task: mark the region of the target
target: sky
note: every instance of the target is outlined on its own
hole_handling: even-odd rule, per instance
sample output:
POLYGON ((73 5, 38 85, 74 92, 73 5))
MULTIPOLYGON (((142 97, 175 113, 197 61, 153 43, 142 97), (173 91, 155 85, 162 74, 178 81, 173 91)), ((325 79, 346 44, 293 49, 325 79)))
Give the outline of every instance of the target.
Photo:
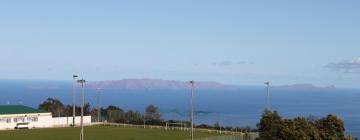
POLYGON ((83 0, 0 0, 0 79, 57 80, 71 80, 73 74, 77 74, 85 79, 93 81, 141 78, 149 78, 179 80, 214 81, 226 84, 247 85, 262 85, 266 80, 275 85, 281 85, 301 83, 309 83, 320 86, 334 85, 340 87, 360 88, 360 1, 354 0, 215 0, 106 0, 99 1, 83 0))

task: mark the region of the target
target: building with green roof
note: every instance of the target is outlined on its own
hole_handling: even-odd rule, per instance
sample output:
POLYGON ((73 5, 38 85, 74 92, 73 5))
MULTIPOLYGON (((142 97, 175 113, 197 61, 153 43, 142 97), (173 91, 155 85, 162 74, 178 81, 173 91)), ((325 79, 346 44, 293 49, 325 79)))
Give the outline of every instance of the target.
POLYGON ((0 105, 0 115, 13 114, 25 114, 42 113, 48 113, 47 111, 43 111, 43 110, 36 109, 29 107, 21 105, 0 105))
POLYGON ((22 105, 0 105, 0 129, 7 129, 22 128, 51 127, 52 117, 51 113, 49 112, 33 108, 22 105))
MULTIPOLYGON (((12 129, 21 128, 38 128, 57 127, 62 126, 60 127, 69 126, 72 124, 72 117, 52 117, 52 116, 51 112, 45 111, 22 105, 0 105, 0 130, 12 129)), ((91 116, 84 116, 84 123, 87 124, 91 124, 91 116)), ((76 117, 75 120, 75 124, 79 124, 80 122, 80 117, 76 117)))

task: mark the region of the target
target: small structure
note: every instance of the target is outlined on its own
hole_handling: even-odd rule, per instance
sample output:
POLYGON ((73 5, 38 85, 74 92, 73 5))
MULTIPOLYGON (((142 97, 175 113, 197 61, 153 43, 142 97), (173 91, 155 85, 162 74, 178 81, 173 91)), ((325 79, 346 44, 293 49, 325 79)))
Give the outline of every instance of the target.
POLYGON ((21 105, 0 105, 0 129, 7 129, 24 128, 28 128, 47 127, 51 127, 52 125, 52 116, 50 112, 48 112, 21 105))
MULTIPOLYGON (((53 118, 51 112, 44 111, 21 105, 0 105, 0 130, 13 129, 20 129, 37 128, 58 127, 63 127, 68 126, 73 123, 72 122, 72 117, 57 117, 53 118)), ((91 116, 85 116, 84 119, 84 123, 87 124, 91 124, 91 116)), ((79 124, 80 122, 80 117, 76 117, 75 120, 75 124, 79 124)))

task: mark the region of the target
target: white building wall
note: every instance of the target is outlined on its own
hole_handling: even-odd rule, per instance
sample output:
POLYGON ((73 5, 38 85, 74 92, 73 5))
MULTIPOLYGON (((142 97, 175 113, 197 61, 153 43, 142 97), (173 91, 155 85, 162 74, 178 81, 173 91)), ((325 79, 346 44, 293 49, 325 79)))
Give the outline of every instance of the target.
POLYGON ((4 115, 0 115, 0 119, 11 119, 11 121, 10 123, 6 122, 0 122, 0 130, 9 129, 13 129, 16 127, 18 123, 29 123, 29 128, 44 127, 52 127, 52 120, 51 113, 35 113, 33 114, 14 114, 4 115), (24 118, 24 121, 15 122, 14 118, 24 118), (37 121, 31 121, 27 120, 27 118, 31 118, 33 117, 37 118, 37 121))
POLYGON ((52 116, 50 115, 48 116, 42 116, 38 117, 38 121, 36 122, 30 122, 29 124, 29 128, 41 128, 52 127, 52 116))
MULTIPOLYGON (((6 122, 1 122, 0 120, 0 130, 13 129, 17 126, 18 123, 28 123, 28 125, 26 125, 30 128, 42 128, 55 127, 70 126, 68 125, 72 124, 72 117, 59 117, 53 118, 51 114, 52 113, 37 113, 35 114, 16 114, 4 115, 0 115, 0 119, 6 119, 10 118, 11 120, 11 122, 10 123, 6 122), (14 118, 24 118, 24 121, 20 121, 16 122, 15 123, 14 118), (33 117, 37 118, 37 121, 33 121, 27 120, 27 118, 31 118, 33 117)), ((84 116, 84 120, 83 121, 85 125, 87 125, 91 124, 91 116, 84 116)), ((79 116, 78 115, 75 119, 75 124, 79 126, 80 122, 81 117, 79 116)))
MULTIPOLYGON (((56 126, 68 126, 72 124, 73 118, 71 117, 55 117, 57 118, 52 118, 53 120, 53 125, 56 126)), ((84 116, 83 121, 83 123, 86 124, 84 125, 91 124, 91 116, 84 116)), ((81 118, 80 116, 76 116, 75 119, 75 125, 79 125, 80 124, 81 118)))

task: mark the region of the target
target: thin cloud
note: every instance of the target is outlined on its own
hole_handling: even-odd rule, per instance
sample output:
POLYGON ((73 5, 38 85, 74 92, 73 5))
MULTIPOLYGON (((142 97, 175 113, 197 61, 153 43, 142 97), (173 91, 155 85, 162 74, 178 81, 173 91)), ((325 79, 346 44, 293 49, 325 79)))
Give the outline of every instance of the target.
POLYGON ((324 68, 325 68, 335 71, 340 71, 346 73, 360 73, 360 58, 353 60, 347 60, 339 62, 334 63, 330 63, 324 66, 324 68))
POLYGON ((213 65, 218 66, 229 66, 233 65, 233 62, 231 61, 223 61, 219 62, 214 62, 213 65))
POLYGON ((245 64, 255 64, 253 62, 243 61, 239 61, 236 63, 240 65, 245 64))
POLYGON ((253 62, 243 61, 234 62, 232 61, 222 61, 220 62, 216 62, 212 63, 213 65, 218 66, 229 66, 238 65, 253 64, 253 62))

